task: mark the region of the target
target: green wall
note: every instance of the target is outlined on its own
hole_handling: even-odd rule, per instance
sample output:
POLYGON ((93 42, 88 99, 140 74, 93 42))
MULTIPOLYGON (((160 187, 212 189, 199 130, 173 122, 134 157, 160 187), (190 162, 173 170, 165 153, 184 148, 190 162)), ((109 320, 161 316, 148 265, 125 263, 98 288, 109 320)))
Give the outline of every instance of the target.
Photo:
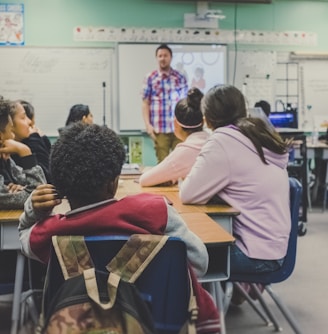
MULTIPOLYGON (((196 1, 150 0, 59 0, 8 0, 4 3, 21 3, 25 4, 26 38, 26 45, 31 46, 105 46, 110 43, 80 42, 73 42, 73 28, 79 25, 86 26, 145 27, 183 27, 183 14, 196 12, 196 1)), ((235 26, 235 16, 237 29, 279 31, 285 30, 296 31, 307 31, 317 33, 318 37, 318 46, 310 49, 323 50, 328 50, 328 34, 326 33, 328 25, 328 1, 272 0, 272 4, 241 4, 209 3, 210 9, 221 9, 226 18, 220 21, 220 28, 232 30, 235 26)))
MULTIPOLYGON (((8 0, 4 3, 23 3, 25 7, 25 46, 112 46, 110 42, 73 42, 73 29, 77 26, 151 27, 183 27, 183 13, 196 13, 196 1, 127 0, 20 0, 8 0)), ((314 47, 296 46, 267 46, 259 45, 244 46, 240 48, 285 50, 292 51, 299 49, 306 51, 328 51, 328 0, 315 1, 281 0, 272 0, 272 4, 239 4, 209 3, 209 9, 221 9, 226 18, 220 21, 220 29, 256 30, 277 31, 303 31, 316 33, 318 37, 318 45, 314 47)), ((152 143, 146 135, 144 141, 144 164, 149 165, 156 163, 152 143)))

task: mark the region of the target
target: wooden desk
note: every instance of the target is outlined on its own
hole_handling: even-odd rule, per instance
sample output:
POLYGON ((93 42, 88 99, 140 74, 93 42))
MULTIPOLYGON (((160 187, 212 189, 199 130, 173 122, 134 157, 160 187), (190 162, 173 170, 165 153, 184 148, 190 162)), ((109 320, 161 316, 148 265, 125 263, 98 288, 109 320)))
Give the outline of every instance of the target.
POLYGON ((228 232, 232 232, 232 221, 235 216, 239 215, 239 211, 228 205, 224 204, 215 204, 197 205, 183 204, 179 196, 179 190, 178 186, 162 187, 141 187, 139 183, 136 182, 132 179, 123 179, 119 186, 117 193, 115 197, 119 199, 125 196, 130 195, 136 194, 142 192, 146 192, 153 193, 165 196, 172 203, 174 208, 180 213, 192 213, 201 212, 205 213, 209 215, 216 221, 222 225, 228 232))
POLYGON ((180 213, 181 216, 187 224, 189 229, 195 233, 207 246, 216 245, 220 244, 221 245, 229 245, 234 242, 235 238, 218 224, 205 213, 201 213, 180 213))
POLYGON ((0 250, 20 250, 20 246, 19 237, 17 226, 18 226, 18 221, 20 216, 23 211, 21 210, 0 210, 0 223, 1 221, 0 230, 0 250))

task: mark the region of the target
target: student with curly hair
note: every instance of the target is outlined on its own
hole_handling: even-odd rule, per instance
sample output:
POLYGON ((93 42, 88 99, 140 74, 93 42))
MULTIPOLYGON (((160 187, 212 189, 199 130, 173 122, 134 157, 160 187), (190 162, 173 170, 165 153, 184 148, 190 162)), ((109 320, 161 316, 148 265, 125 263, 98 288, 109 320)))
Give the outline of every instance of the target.
POLYGON ((11 113, 15 108, 15 104, 9 101, 0 99, 0 104, 0 209, 22 209, 27 198, 37 185, 46 183, 46 179, 41 167, 37 163, 37 159, 32 153, 30 148, 26 145, 15 140, 14 141, 13 124, 11 113), (21 167, 17 166, 10 156, 14 154, 18 155, 21 161, 21 167))
POLYGON ((141 186, 152 186, 164 183, 174 184, 180 179, 184 179, 190 170, 196 159, 201 149, 208 137, 208 133, 203 130, 203 116, 200 108, 200 104, 203 94, 198 88, 191 88, 186 98, 180 100, 175 107, 174 130, 175 136, 182 141, 175 148, 165 159, 155 166, 141 175, 139 182, 141 186))
MULTIPOLYGON (((114 199, 122 166, 125 160, 125 152, 124 147, 120 139, 111 129, 97 125, 86 125, 78 122, 63 132, 52 148, 50 163, 53 185, 48 184, 38 187, 27 201, 25 205, 25 210, 20 219, 19 230, 23 252, 28 256, 44 262, 48 261, 52 235, 97 235, 120 234, 164 234, 179 237, 187 244, 187 255, 191 266, 197 275, 201 276, 206 272, 208 263, 208 256, 206 248, 200 239, 193 233, 189 229, 176 210, 168 204, 163 196, 145 193, 125 197, 120 200, 114 199), (67 197, 72 210, 65 214, 51 215, 52 209, 59 204, 63 196, 67 197)), ((199 284, 196 277, 192 274, 195 293, 199 308, 198 325, 201 333, 219 333, 219 315, 211 297, 199 284)))

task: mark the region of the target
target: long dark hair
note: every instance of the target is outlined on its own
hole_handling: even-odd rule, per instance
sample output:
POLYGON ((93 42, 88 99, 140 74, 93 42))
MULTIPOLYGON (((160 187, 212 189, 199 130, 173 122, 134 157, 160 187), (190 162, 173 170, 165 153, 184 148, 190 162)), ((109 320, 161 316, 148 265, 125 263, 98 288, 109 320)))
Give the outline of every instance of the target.
POLYGON ((264 120, 257 118, 247 118, 246 105, 244 97, 240 90, 233 86, 229 85, 217 85, 209 90, 202 100, 202 110, 209 128, 214 129, 230 125, 235 125, 240 131, 244 135, 251 140, 257 151, 263 163, 267 163, 264 156, 263 147, 273 152, 281 155, 287 153, 287 146, 278 133, 267 125, 264 120))
POLYGON ((77 105, 73 105, 70 110, 69 115, 66 121, 65 126, 67 126, 71 124, 76 122, 81 121, 84 116, 88 116, 90 113, 89 107, 88 105, 80 104, 75 104, 77 105))

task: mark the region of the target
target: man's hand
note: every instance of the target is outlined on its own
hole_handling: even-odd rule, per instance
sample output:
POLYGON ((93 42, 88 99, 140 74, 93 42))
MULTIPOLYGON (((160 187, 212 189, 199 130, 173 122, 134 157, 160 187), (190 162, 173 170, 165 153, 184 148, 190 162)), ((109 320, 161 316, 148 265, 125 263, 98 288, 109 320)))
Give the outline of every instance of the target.
POLYGON ((146 128, 146 130, 149 136, 150 136, 155 142, 156 138, 153 126, 150 124, 148 124, 146 128))
POLYGON ((58 195, 54 186, 50 184, 42 184, 37 187, 32 193, 32 199, 31 197, 33 209, 37 211, 52 211, 53 208, 58 205, 61 204, 62 200, 58 197, 58 195))

